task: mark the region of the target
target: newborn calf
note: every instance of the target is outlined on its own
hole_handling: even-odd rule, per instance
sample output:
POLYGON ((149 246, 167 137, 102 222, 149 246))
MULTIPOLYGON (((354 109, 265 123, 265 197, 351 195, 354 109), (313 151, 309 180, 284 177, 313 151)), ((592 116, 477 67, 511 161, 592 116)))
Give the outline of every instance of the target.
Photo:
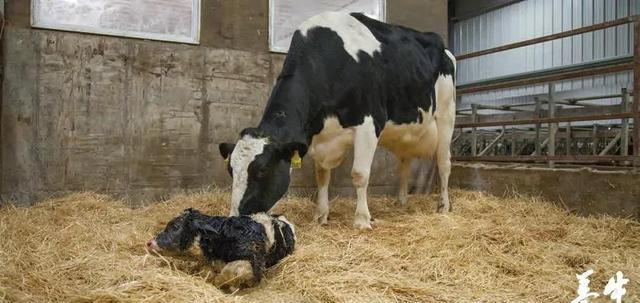
POLYGON ((214 283, 219 284, 224 284, 229 280, 245 280, 249 285, 260 281, 264 269, 273 266, 283 258, 293 252, 295 241, 295 233, 294 226, 283 216, 269 215, 262 213, 249 216, 230 217, 212 216, 207 216, 189 207, 169 222, 164 230, 153 239, 147 242, 147 248, 159 252, 173 254, 185 254, 196 242, 206 260, 217 266, 223 265, 220 275, 215 278, 214 283))

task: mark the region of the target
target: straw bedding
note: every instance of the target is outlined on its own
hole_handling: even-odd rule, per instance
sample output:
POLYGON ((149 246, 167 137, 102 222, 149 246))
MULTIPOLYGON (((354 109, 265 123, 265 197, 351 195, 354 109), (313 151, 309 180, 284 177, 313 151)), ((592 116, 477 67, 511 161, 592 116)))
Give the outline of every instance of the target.
POLYGON ((636 221, 607 218, 582 218, 568 214, 561 209, 533 198, 518 197, 500 198, 476 192, 452 190, 454 212, 445 216, 433 214, 437 195, 411 197, 408 207, 397 208, 390 198, 370 197, 371 211, 376 220, 373 232, 357 232, 351 228, 354 206, 353 198, 341 198, 332 202, 329 225, 321 227, 311 223, 312 200, 305 198, 287 198, 277 206, 276 211, 287 215, 297 226, 298 246, 294 254, 268 271, 261 286, 227 295, 212 286, 210 268, 201 262, 159 258, 146 254, 142 244, 165 226, 169 219, 186 207, 195 207, 211 214, 226 214, 229 193, 222 191, 177 196, 165 202, 134 209, 106 196, 89 193, 80 193, 44 202, 34 207, 26 208, 3 207, 0 211, 0 301, 18 302, 390 302, 570 302, 578 286, 575 274, 593 269, 590 288, 602 294, 595 302, 605 302, 602 292, 607 280, 619 270, 632 281, 626 287, 625 302, 640 302, 640 226, 636 221))

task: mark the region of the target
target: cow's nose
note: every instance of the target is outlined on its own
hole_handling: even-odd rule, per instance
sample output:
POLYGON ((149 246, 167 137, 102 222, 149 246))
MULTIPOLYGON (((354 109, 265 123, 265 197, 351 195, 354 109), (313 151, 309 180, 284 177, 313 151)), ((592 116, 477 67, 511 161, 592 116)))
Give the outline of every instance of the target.
POLYGON ((152 240, 148 240, 150 241, 146 242, 146 246, 149 248, 151 248, 152 244, 152 240))

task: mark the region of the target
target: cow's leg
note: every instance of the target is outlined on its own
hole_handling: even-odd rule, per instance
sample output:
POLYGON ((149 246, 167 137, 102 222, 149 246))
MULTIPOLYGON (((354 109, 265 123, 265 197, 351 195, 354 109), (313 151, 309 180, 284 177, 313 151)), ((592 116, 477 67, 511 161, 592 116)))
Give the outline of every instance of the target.
POLYGON ((315 165, 315 173, 318 192, 316 209, 314 215, 314 221, 326 225, 329 211, 329 205, 328 192, 331 174, 331 170, 323 168, 320 164, 316 162, 315 165))
POLYGON ((369 116, 364 119, 363 124, 355 127, 354 142, 354 160, 351 173, 353 185, 356 189, 357 197, 357 201, 354 224, 354 228, 359 229, 371 229, 371 218, 368 207, 367 198, 367 190, 371 167, 378 140, 372 118, 369 116))
MULTIPOLYGON (((445 213, 451 211, 451 208, 448 191, 448 180, 450 175, 451 167, 450 155, 449 146, 450 142, 446 142, 446 144, 439 144, 436 157, 437 157, 437 163, 440 180, 441 192, 441 199, 437 207, 437 213, 445 213)), ((443 141, 438 143, 444 143, 443 141)))
POLYGON ((450 212, 451 208, 448 191, 448 181, 451 169, 451 162, 450 147, 454 129, 456 100, 455 99, 455 86, 451 77, 440 77, 436 83, 436 97, 438 104, 438 112, 436 115, 436 121, 438 136, 438 140, 436 154, 437 165, 440 179, 441 193, 441 200, 437 208, 437 212, 442 213, 450 212))
POLYGON ((398 174, 399 178, 398 199, 398 203, 401 205, 405 205, 407 201, 408 189, 408 184, 410 173, 410 166, 412 159, 410 158, 398 158, 398 174))

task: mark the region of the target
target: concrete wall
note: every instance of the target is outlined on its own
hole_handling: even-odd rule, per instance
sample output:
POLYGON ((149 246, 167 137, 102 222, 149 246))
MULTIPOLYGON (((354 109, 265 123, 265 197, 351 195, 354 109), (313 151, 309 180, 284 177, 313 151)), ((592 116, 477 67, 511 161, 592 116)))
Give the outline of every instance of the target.
MULTIPOLYGON (((202 0, 200 46, 253 51, 268 51, 268 0, 202 0)), ((421 31, 432 31, 441 34, 444 40, 448 41, 448 31, 447 0, 387 0, 387 21, 411 27, 421 31)), ((9 0, 6 5, 7 25, 28 28, 30 23, 30 1, 24 0, 9 0)))
POLYGON ((523 165, 513 165, 505 166, 474 164, 462 164, 458 163, 453 166, 450 186, 476 190, 481 190, 500 196, 507 196, 514 193, 525 195, 539 196, 556 203, 574 213, 584 215, 607 214, 612 216, 640 218, 640 174, 620 171, 600 171, 589 169, 552 169, 527 167, 523 165))
MULTIPOLYGON (((268 53, 267 1, 243 0, 203 0, 201 46, 35 29, 29 28, 29 1, 8 1, 6 7, 7 23, 2 43, 4 78, 2 89, 0 124, 0 196, 22 203, 31 203, 48 196, 67 191, 92 190, 128 197, 135 201, 154 200, 171 193, 214 185, 227 186, 230 181, 217 150, 217 143, 236 140, 240 129, 257 124, 273 83, 282 65, 283 55, 268 53)), ((424 0, 420 1, 394 0, 388 3, 388 21, 445 34, 447 26, 446 1, 424 0)), ((374 165, 373 192, 388 192, 395 187, 394 161, 388 153, 379 151, 374 165)), ((312 163, 306 158, 302 169, 295 172, 292 188, 308 189, 314 186, 312 163)), ((334 173, 333 183, 336 191, 350 192, 349 166, 345 165, 334 173)))

